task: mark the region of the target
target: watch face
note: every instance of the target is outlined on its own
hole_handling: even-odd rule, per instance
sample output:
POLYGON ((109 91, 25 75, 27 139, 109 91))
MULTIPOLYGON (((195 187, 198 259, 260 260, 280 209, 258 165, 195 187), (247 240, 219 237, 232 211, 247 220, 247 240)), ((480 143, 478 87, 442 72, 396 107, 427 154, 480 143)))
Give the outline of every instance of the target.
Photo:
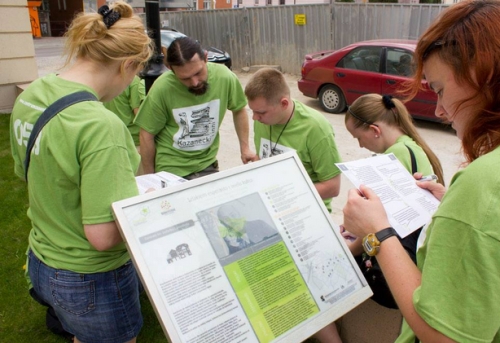
POLYGON ((363 238, 362 244, 363 248, 367 255, 371 256, 375 256, 379 251, 380 247, 380 243, 374 234, 370 234, 363 238))
POLYGON ((373 248, 370 244, 368 240, 364 240, 363 243, 363 248, 368 255, 371 255, 372 251, 373 253, 373 248))

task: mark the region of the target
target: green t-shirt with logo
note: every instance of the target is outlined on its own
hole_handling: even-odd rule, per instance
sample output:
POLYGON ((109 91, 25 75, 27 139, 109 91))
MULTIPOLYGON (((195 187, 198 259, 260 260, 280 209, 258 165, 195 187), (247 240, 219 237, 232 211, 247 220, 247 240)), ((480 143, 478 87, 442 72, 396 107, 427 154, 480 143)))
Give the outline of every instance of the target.
POLYGON ((155 135, 156 156, 155 161, 155 172, 166 171, 182 177, 206 168, 215 161, 219 147, 219 128, 227 110, 238 111, 245 107, 247 103, 242 87, 236 75, 223 65, 207 63, 209 88, 204 95, 195 95, 189 92, 187 87, 180 82, 172 71, 168 71, 160 76, 154 83, 145 99, 135 120, 135 124, 151 134, 155 135))
MULTIPOLYGON (((326 181, 340 174, 340 170, 336 167, 335 163, 341 162, 340 155, 336 146, 334 132, 332 126, 321 113, 294 100, 295 107, 293 116, 287 125, 277 125, 269 126, 254 120, 254 142, 256 147, 257 153, 261 159, 270 157, 272 148, 274 156, 291 150, 295 150, 313 183, 326 181)), ((331 199, 323 199, 327 209, 331 211, 331 199)))
POLYGON ((136 75, 130 85, 119 95, 112 100, 104 103, 105 107, 114 113, 124 122, 133 138, 136 146, 139 146, 139 132, 140 128, 134 124, 135 115, 134 113, 134 109, 138 109, 145 97, 145 87, 144 80, 142 80, 136 75))
MULTIPOLYGON (((413 294, 413 304, 417 313, 433 328, 458 342, 500 342, 500 262, 500 195, 500 147, 475 160, 464 169, 455 174, 447 191, 426 232, 426 237, 423 245, 417 252, 418 267, 422 272, 421 284, 413 294)), ((398 343, 415 343, 415 335, 404 320, 398 343)))
MULTIPOLYGON (((29 246, 40 260, 53 268, 69 270, 81 273, 92 273, 112 270, 124 264, 130 258, 123 243, 105 251, 97 251, 86 238, 83 224, 98 224, 114 221, 111 209, 112 202, 137 195, 138 191, 134 176, 139 165, 140 159, 128 130, 121 120, 98 101, 87 101, 72 105, 59 113, 49 121, 40 133, 32 151, 28 177, 29 204, 28 215, 33 225, 29 237, 29 246)), ((53 73, 33 82, 17 99, 12 113, 10 126, 12 154, 15 162, 15 173, 24 179, 24 161, 28 139, 34 124, 43 111, 56 100, 68 94, 84 90, 96 94, 93 90, 83 85, 61 79, 53 73)))
POLYGON ((408 147, 411 149, 415 157, 416 162, 417 166, 417 171, 424 175, 428 175, 433 173, 432 165, 431 165, 429 160, 423 149, 410 137, 406 135, 402 135, 397 139, 395 143, 384 152, 386 154, 393 153, 408 171, 412 174, 412 169, 411 156, 408 147))

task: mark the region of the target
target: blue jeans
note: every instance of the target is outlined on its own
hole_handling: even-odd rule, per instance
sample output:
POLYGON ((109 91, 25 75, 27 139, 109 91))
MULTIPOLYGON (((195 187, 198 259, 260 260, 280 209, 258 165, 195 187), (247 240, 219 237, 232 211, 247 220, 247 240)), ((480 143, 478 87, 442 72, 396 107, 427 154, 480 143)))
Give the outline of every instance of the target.
POLYGON ((138 335, 143 323, 139 298, 140 290, 140 283, 135 269, 131 261, 112 271, 92 274, 81 274, 70 271, 54 269, 46 265, 37 258, 31 249, 28 254, 29 261, 28 272, 35 291, 42 300, 53 307, 65 330, 76 336, 83 343, 121 343, 129 341, 138 335))

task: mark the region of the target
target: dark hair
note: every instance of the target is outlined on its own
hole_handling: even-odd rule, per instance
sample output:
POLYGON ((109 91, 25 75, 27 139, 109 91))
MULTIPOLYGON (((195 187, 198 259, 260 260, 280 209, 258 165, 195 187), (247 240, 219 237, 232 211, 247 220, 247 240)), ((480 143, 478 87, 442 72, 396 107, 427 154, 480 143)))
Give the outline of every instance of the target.
POLYGON ((412 118, 404 104, 400 100, 387 95, 381 95, 373 93, 363 95, 354 101, 345 114, 345 123, 352 119, 355 128, 361 128, 368 131, 370 125, 374 125, 378 126, 375 122, 383 122, 390 126, 397 127, 406 135, 412 138, 423 150, 427 156, 432 166, 434 172, 438 177, 438 182, 444 185, 443 170, 440 162, 438 158, 420 135, 414 125, 412 118))
POLYGON ((423 63, 430 55, 437 54, 440 60, 451 68, 457 83, 473 90, 473 94, 468 98, 461 99, 457 108, 467 108, 469 112, 468 122, 462 137, 462 146, 467 162, 471 162, 481 156, 493 150, 500 145, 500 81, 500 12, 500 0, 466 0, 453 5, 444 11, 439 17, 426 31, 420 39, 415 50, 414 59, 416 67, 415 78, 408 86, 410 97, 414 97, 421 88, 421 80, 423 76, 423 63))
POLYGON ((205 54, 204 50, 201 45, 198 41, 186 36, 175 39, 167 49, 167 55, 166 59, 167 65, 172 66, 182 66, 189 62, 197 53, 201 60, 205 60, 205 54))

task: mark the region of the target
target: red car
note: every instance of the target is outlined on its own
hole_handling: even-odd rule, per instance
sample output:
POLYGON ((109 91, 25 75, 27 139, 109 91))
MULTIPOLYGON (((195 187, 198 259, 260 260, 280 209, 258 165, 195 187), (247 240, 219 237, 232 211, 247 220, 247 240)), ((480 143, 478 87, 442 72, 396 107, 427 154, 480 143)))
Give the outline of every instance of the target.
MULTIPOLYGON (((411 77, 412 73, 411 61, 416 44, 416 40, 389 40, 378 40, 364 41, 352 44, 339 50, 324 51, 306 55, 302 67, 301 74, 302 78, 298 82, 298 88, 306 96, 319 99, 322 107, 326 112, 335 113, 341 113, 361 95, 369 93, 388 94, 402 98, 401 94, 397 94, 400 85, 411 77)), ((434 114, 437 99, 437 95, 428 88, 426 80, 421 80, 425 90, 419 92, 417 96, 406 104, 409 111, 414 118, 436 121, 440 121, 434 114)))

